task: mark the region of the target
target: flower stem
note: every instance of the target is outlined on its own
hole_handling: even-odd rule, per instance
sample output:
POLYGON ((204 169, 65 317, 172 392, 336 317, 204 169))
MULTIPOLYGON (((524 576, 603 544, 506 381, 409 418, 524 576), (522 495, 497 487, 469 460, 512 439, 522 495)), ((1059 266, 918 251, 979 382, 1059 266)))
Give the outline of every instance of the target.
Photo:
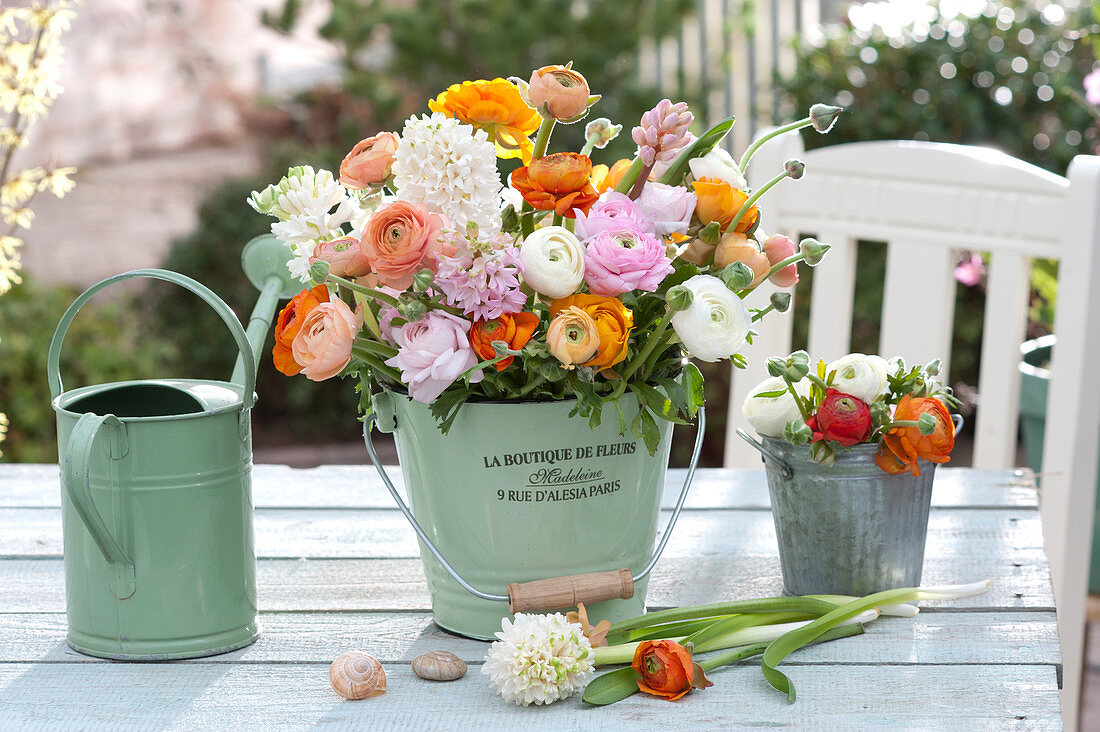
POLYGON ((663 335, 669 324, 673 315, 672 309, 666 306, 666 312, 655 328, 644 347, 630 363, 621 373, 621 377, 625 388, 625 383, 629 378, 646 360, 656 347, 661 340, 663 335))
POLYGON ((386 359, 391 358, 398 353, 397 349, 380 342, 364 338, 356 338, 354 341, 354 346, 386 359))
POLYGON ((669 609, 650 613, 621 621, 612 625, 609 631, 609 636, 636 628, 650 627, 659 624, 742 613, 801 612, 816 614, 827 612, 834 608, 837 604, 810 597, 772 597, 716 603, 669 609))
POLYGON ((555 213, 553 217, 552 224, 554 226, 561 226, 563 221, 563 216, 559 214, 555 213))
POLYGON ((654 166, 650 165, 647 166, 643 165, 637 179, 627 195, 631 200, 635 200, 640 197, 642 190, 648 179, 648 177, 654 166))
POLYGON ((797 393, 792 382, 791 382, 784 373, 782 378, 795 401, 804 422, 809 420, 810 416, 805 406, 801 397, 797 393))
POLYGON ((327 275, 329 279, 353 291, 367 296, 393 307, 397 307, 398 303, 397 299, 391 296, 373 289, 358 284, 350 280, 331 274, 327 275))
POLYGON ((742 299, 764 282, 769 280, 773 276, 791 264, 797 264, 805 259, 805 255, 799 252, 771 266, 765 277, 761 278, 760 282, 738 291, 737 294, 742 299))
POLYGON ((544 156, 548 146, 549 139, 556 122, 555 118, 543 118, 539 127, 533 147, 532 162, 544 156))
POLYGON ((353 346, 352 353, 362 360, 377 374, 381 374, 398 384, 402 383, 399 371, 383 363, 381 359, 377 356, 364 349, 353 346))
POLYGON ((775 177, 759 189, 753 192, 745 201, 726 227, 725 232, 730 232, 735 231, 737 226, 743 217, 758 200, 769 190, 783 180, 789 177, 786 171, 775 177))
POLYGON ((530 382, 517 392, 516 397, 522 397, 531 392, 535 388, 543 384, 546 380, 542 375, 538 375, 534 380, 530 382))
POLYGON ((752 157, 764 143, 773 138, 784 133, 803 128, 812 124, 812 117, 807 117, 801 120, 787 124, 776 129, 752 143, 746 150, 739 164, 739 171, 744 174, 752 157))

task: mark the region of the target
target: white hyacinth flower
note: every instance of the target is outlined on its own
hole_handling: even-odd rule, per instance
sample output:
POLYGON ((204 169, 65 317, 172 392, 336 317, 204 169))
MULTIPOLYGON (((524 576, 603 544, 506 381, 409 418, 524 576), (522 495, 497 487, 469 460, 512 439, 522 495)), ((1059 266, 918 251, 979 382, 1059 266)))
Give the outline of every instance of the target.
POLYGON ((593 673, 594 652, 580 625, 568 622, 563 614, 541 615, 517 613, 513 622, 502 619, 502 631, 495 634, 498 639, 490 648, 481 672, 491 677, 490 685, 508 702, 523 706, 549 704, 568 697, 585 687, 593 673))

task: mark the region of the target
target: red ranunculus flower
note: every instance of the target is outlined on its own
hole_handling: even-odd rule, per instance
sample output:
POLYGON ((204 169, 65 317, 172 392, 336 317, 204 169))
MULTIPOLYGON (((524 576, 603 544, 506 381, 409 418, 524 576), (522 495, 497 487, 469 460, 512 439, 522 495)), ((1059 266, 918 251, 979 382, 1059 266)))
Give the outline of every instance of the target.
POLYGON ((868 405, 856 397, 842 393, 835 389, 828 388, 824 399, 815 413, 806 422, 813 432, 813 441, 834 441, 843 446, 854 445, 866 439, 871 430, 871 417, 868 405))

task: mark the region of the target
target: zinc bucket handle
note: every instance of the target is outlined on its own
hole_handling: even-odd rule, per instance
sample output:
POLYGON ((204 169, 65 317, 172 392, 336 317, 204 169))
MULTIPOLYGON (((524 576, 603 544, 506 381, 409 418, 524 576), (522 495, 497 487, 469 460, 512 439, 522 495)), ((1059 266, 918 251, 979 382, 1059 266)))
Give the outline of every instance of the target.
POLYGON ((385 470, 373 444, 371 430, 376 422, 376 414, 372 412, 364 422, 364 440, 369 456, 385 485, 419 538, 442 566, 459 585, 478 598, 491 601, 508 602, 511 613, 549 610, 575 606, 579 603, 592 603, 615 599, 627 599, 633 596, 633 586, 651 572, 662 554, 683 507, 700 457, 706 422, 705 408, 700 406, 693 454, 676 505, 658 545, 646 567, 634 576, 625 568, 604 572, 571 575, 523 583, 508 583, 506 595, 482 592, 471 585, 451 566, 421 527, 385 470))
POLYGON ((59 322, 49 346, 47 369, 51 396, 54 400, 64 391, 60 373, 60 353, 67 330, 80 309, 100 290, 122 281, 134 278, 148 278, 161 280, 178 285, 198 296, 217 313, 230 331, 239 351, 239 356, 245 363, 243 378, 243 406, 246 411, 255 404, 256 360, 245 331, 229 306, 207 287, 187 276, 171 271, 158 269, 135 270, 110 277, 88 288, 72 303, 59 322))
MULTIPOLYGON (((62 479, 64 488, 82 523, 114 572, 110 576, 111 591, 118 599, 126 599, 134 594, 136 587, 135 565, 110 532, 96 507, 91 493, 90 474, 90 460, 97 435, 102 432, 108 440, 106 447, 111 460, 118 460, 125 456, 128 450, 126 427, 115 415, 97 415, 85 412, 79 419, 70 436, 62 466, 62 479)), ((112 488, 117 489, 114 475, 112 475, 112 488)))

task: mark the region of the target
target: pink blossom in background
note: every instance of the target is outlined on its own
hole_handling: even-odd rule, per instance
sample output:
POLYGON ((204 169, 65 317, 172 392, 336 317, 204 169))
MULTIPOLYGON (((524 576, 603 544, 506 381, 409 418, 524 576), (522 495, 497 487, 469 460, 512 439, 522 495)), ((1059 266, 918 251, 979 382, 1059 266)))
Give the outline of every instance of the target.
POLYGON ((643 214, 626 194, 611 190, 602 194, 599 199, 586 214, 578 209, 575 227, 575 234, 582 242, 610 228, 633 227, 648 233, 656 233, 653 222, 643 214))
POLYGON ((654 235, 635 229, 605 230, 588 241, 585 256, 585 280, 593 294, 612 297, 634 290, 655 291, 661 282, 673 269, 664 245, 654 235))
POLYGON ((635 202, 637 207, 653 224, 657 234, 663 236, 674 233, 685 234, 696 206, 697 196, 681 186, 673 186, 651 181, 646 183, 639 197, 635 202))
MULTIPOLYGON (((408 384, 410 398, 423 403, 431 403, 466 370, 477 364, 479 360, 473 351, 469 339, 470 322, 439 310, 430 310, 421 320, 407 323, 392 332, 399 350, 397 355, 384 362, 400 370, 402 382, 408 384)), ((483 375, 479 370, 471 378, 471 382, 481 382, 483 375)))
POLYGON ((986 269, 984 262, 980 254, 972 253, 969 258, 958 264, 954 271, 954 277, 960 283, 968 287, 972 287, 980 283, 985 273, 986 269))
POLYGON ((1100 67, 1090 72, 1084 79, 1084 85, 1086 101, 1095 106, 1100 106, 1100 67))
POLYGON ((490 247, 487 251, 472 252, 465 246, 459 248, 454 256, 441 258, 435 279, 435 285, 444 295, 448 304, 461 308, 472 319, 491 320, 502 315, 519 312, 526 302, 526 296, 520 289, 519 276, 521 269, 518 250, 506 235, 498 235, 493 242, 477 242, 482 247, 490 247))

